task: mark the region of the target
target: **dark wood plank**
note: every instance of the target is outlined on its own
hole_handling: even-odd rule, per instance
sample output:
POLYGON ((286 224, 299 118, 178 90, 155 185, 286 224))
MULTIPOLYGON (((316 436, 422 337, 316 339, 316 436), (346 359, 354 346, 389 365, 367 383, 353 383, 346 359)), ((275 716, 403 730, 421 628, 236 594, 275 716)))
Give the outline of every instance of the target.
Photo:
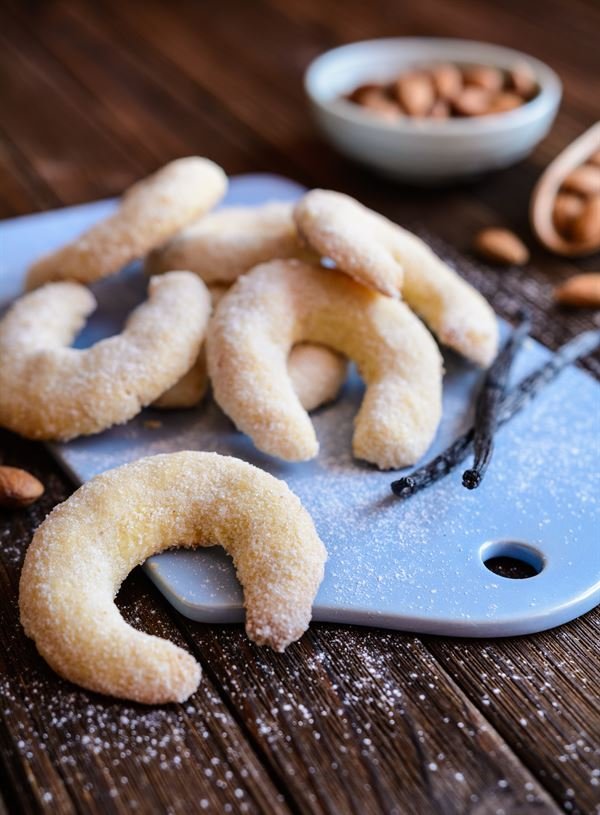
POLYGON ((253 646, 237 627, 208 627, 184 621, 185 629, 208 660, 211 672, 250 730, 263 755, 288 788, 302 811, 320 813, 450 813, 507 811, 555 812, 556 807, 490 724, 458 688, 417 637, 388 632, 314 625, 308 635, 280 656, 253 646))
POLYGON ((245 130, 235 118, 225 116, 215 97, 188 80, 157 52, 144 48, 134 29, 130 31, 119 25, 110 25, 106 15, 95 8, 83 9, 73 4, 59 3, 44 8, 35 16, 19 15, 18 20, 80 84, 91 101, 90 115, 95 116, 100 110, 100 119, 135 150, 138 144, 146 144, 153 154, 155 163, 163 163, 171 158, 190 153, 208 154, 233 174, 251 166, 256 170, 273 168, 264 158, 264 147, 252 132, 245 130))
MULTIPOLYGON (((206 29, 206 19, 199 11, 210 15, 208 7, 186 4, 186 15, 181 17, 171 14, 163 4, 155 2, 146 3, 143 18, 138 17, 135 6, 107 0, 106 5, 114 18, 114 25, 127 27, 128 36, 142 38, 148 47, 162 55, 185 77, 207 93, 218 97, 220 108, 240 124, 255 133, 269 148, 270 153, 288 173, 306 183, 316 183, 315 163, 325 171, 325 162, 320 161, 320 154, 298 149, 298 119, 304 132, 309 125, 305 107, 285 98, 274 83, 254 74, 254 70, 241 70, 237 54, 228 43, 207 37, 199 49, 195 31, 206 29)), ((297 97, 298 89, 290 89, 293 98, 297 97)), ((214 4, 212 14, 216 14, 214 4)))
POLYGON ((0 128, 0 217, 9 217, 27 212, 31 209, 43 210, 57 207, 61 202, 50 188, 43 184, 39 178, 31 172, 30 167, 0 128))
POLYGON ((0 731, 0 754, 2 761, 2 769, 3 793, 9 793, 21 811, 32 813, 57 808, 62 813, 75 813, 75 809, 69 795, 63 778, 48 753, 45 744, 40 737, 35 739, 36 725, 25 702, 16 698, 7 679, 8 673, 8 666, 4 658, 0 662, 3 675, 0 696, 3 707, 0 731))
POLYGON ((599 703, 597 659, 581 658, 596 653, 600 620, 600 612, 596 612, 571 625, 532 637, 498 641, 478 642, 426 639, 427 647, 449 671, 526 765, 530 766, 565 809, 571 812, 593 812, 600 801, 600 746, 598 742, 599 703))
POLYGON ((102 197, 114 194, 151 169, 149 165, 141 161, 137 153, 128 152, 110 137, 84 106, 81 91, 65 71, 57 71, 56 64, 37 48, 31 39, 24 41, 16 28, 7 19, 0 30, 0 76, 2 80, 2 125, 8 136, 38 175, 54 190, 62 204, 72 204, 85 200, 85 191, 91 182, 102 197), (31 109, 25 100, 35 105, 35 117, 31 116, 31 109))

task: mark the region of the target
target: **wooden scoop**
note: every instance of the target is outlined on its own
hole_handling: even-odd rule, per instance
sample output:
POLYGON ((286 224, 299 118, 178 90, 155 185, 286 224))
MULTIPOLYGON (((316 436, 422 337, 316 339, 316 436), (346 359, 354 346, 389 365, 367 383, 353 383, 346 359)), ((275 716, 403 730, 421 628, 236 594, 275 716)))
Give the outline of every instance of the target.
POLYGON ((558 191, 565 177, 573 170, 586 162, 589 157, 600 149, 600 122, 598 122, 569 145, 546 169, 534 188, 530 205, 530 219, 532 227, 540 242, 552 251, 560 255, 573 257, 587 255, 600 250, 600 235, 584 242, 569 241, 558 232, 554 224, 553 217, 554 202, 558 191))

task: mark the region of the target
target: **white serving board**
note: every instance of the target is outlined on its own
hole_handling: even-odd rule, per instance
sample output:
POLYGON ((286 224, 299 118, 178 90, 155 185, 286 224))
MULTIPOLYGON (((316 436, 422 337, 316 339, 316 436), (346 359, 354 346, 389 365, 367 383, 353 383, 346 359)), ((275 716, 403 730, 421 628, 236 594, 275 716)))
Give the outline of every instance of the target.
MULTIPOLYGON (((326 575, 314 605, 314 619, 452 635, 495 636, 527 633, 561 624, 592 608, 600 599, 599 472, 600 386, 587 374, 571 366, 498 435, 495 456, 482 486, 472 493, 461 487, 461 469, 409 500, 392 497, 389 484, 399 473, 380 472, 351 457, 352 422, 362 395, 362 383, 353 372, 338 401, 312 415, 322 447, 317 460, 291 465, 259 453, 248 438, 239 433, 210 399, 194 410, 167 413, 148 409, 127 425, 51 448, 79 483, 109 468, 147 455, 185 449, 208 450, 238 456, 286 480, 311 514, 329 553, 326 575), (495 575, 483 565, 483 553, 494 543, 496 554, 517 555, 543 564, 542 572, 529 579, 513 580, 495 575)), ((209 623, 243 620, 242 595, 230 562, 222 550, 172 551, 150 559, 144 569, 169 600, 183 615, 209 623)), ((0 305, 19 293, 26 265, 37 255, 64 242, 113 209, 115 202, 105 201, 0 223, 0 305)), ((100 306, 76 344, 83 347, 118 330, 129 310, 143 298, 145 279, 136 265, 94 287, 100 306)), ((452 354, 446 354, 443 421, 428 459, 443 449, 470 424, 481 373, 452 354)), ((234 177, 226 203, 259 203, 266 200, 294 200, 303 190, 297 184, 272 175, 234 177)), ((514 382, 548 358, 550 352, 529 340, 515 365, 514 382)))

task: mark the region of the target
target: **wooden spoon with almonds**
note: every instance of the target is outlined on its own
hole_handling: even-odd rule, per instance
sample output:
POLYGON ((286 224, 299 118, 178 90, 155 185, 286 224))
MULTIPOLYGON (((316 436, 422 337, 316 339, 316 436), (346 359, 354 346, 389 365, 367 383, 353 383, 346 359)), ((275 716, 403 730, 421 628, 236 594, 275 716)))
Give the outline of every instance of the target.
POLYGON ((530 205, 530 218, 533 230, 542 244, 557 254, 571 257, 588 255, 600 250, 600 169, 597 164, 597 154, 600 149, 600 122, 598 122, 568 146, 546 169, 534 188, 530 205), (561 233, 555 224, 562 221, 567 203, 566 197, 579 196, 581 203, 580 214, 574 214, 570 226, 561 233), (559 195, 558 212, 554 210, 559 195))

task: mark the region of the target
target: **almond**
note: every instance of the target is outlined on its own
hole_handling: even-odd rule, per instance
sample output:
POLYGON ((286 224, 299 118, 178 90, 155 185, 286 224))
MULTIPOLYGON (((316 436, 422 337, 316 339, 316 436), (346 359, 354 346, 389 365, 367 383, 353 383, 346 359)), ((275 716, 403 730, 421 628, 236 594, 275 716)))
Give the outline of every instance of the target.
POLYGON ((434 104, 429 114, 429 118, 440 119, 447 119, 450 115, 450 108, 447 102, 443 99, 438 99, 434 104))
POLYGON ((359 86, 354 89, 347 97, 348 100, 353 102, 357 104, 363 104, 363 98, 367 95, 374 90, 381 90, 381 86, 373 83, 368 83, 359 86))
POLYGON ((400 77, 395 84, 397 98, 404 111, 410 115, 420 117, 426 116, 432 108, 435 101, 435 93, 433 83, 431 78, 427 73, 421 72, 413 72, 400 77))
POLYGON ((600 308, 600 273, 586 273, 573 276, 554 290, 554 296, 556 301, 561 304, 576 307, 600 308))
POLYGON ((529 259, 529 251, 519 237, 509 230, 501 228, 492 227, 483 229, 477 233, 474 242, 474 250, 483 258, 494 263, 520 266, 526 264, 529 259))
POLYGON ((587 244, 596 242, 600 247, 600 195, 596 195, 587 201, 583 201, 583 210, 573 221, 571 227, 571 236, 574 241, 587 244))
POLYGON ((463 81, 461 72, 456 65, 449 63, 444 63, 433 67, 430 72, 435 90, 438 96, 446 100, 453 99, 462 90, 463 81))
POLYGON ((600 150, 597 150, 588 157, 587 162, 589 164, 600 167, 600 150))
POLYGON ((400 107, 396 102, 389 98, 382 88, 374 88, 364 91, 361 97, 361 105, 372 112, 389 121, 394 121, 402 116, 402 111, 400 107))
POLYGON ((472 86, 483 89, 490 92, 498 92, 503 88, 504 82, 504 78, 502 72, 494 67, 486 66, 478 66, 476 65, 467 67, 463 69, 463 78, 466 85, 472 86))
POLYGON ((24 470, 7 466, 0 466, 0 507, 7 508, 19 508, 28 506, 39 498, 44 492, 44 487, 39 480, 24 470))
POLYGON ((584 196, 588 196, 600 194, 600 168, 591 164, 584 164, 571 171, 564 179, 562 185, 562 189, 571 192, 584 196))
POLYGON ((513 92, 505 91, 500 93, 492 99, 489 109, 487 111, 488 114, 506 112, 522 106, 525 100, 519 95, 513 92))
POLYGON ((534 73, 527 63, 517 63, 509 72, 509 82, 515 92, 525 100, 529 100, 535 96, 538 90, 538 84, 534 73))
POLYGON ((554 224, 557 230, 566 237, 570 236, 573 221, 580 216, 585 206, 584 201, 580 196, 571 193, 559 192, 555 199, 553 209, 553 218, 554 224))
POLYGON ((482 115, 488 112, 494 96, 487 90, 477 87, 469 87, 462 90, 460 94, 453 100, 453 107, 456 113, 463 116, 475 116, 482 115))

